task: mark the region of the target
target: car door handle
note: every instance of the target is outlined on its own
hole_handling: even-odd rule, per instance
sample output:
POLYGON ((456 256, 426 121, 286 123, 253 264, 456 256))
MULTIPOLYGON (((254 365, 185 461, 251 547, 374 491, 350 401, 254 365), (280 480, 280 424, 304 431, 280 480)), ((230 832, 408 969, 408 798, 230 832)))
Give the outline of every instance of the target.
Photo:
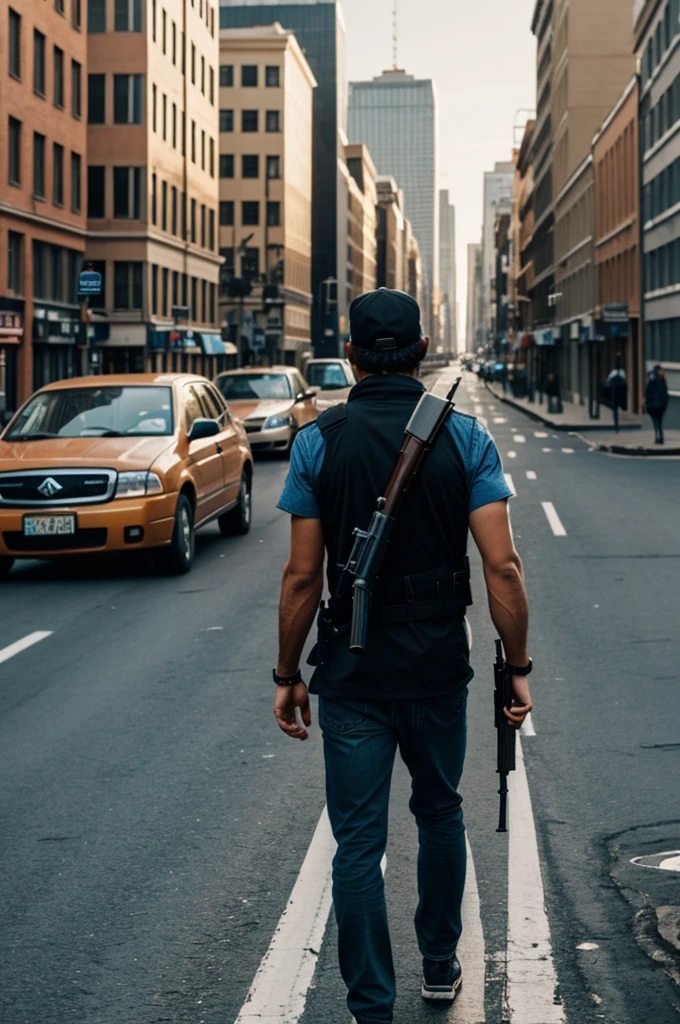
POLYGON ((222 444, 218 443, 216 443, 216 449, 218 453, 222 453, 223 452, 223 448, 222 444))

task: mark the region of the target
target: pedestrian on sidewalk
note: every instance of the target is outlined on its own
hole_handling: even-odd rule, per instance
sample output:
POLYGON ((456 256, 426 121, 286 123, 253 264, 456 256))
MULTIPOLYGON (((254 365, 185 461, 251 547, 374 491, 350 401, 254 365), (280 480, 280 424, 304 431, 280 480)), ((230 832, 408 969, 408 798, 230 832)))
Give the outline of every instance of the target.
MULTIPOLYGON (((459 786, 465 754, 467 689, 472 677, 464 615, 470 599, 467 538, 470 529, 482 556, 491 612, 514 672, 514 702, 507 719, 518 729, 531 709, 527 647, 528 612, 522 565, 513 543, 508 508, 509 491, 494 440, 475 419, 453 411, 430 454, 393 530, 373 607, 366 653, 359 658, 349 651, 350 595, 341 604, 331 629, 320 629, 320 640, 310 658, 324 746, 328 814, 338 846, 333 865, 333 895, 341 972, 348 991, 348 1006, 357 1024, 392 1024, 396 987, 381 867, 387 841, 390 782, 398 749, 412 777, 411 808, 419 830, 418 901, 415 924, 423 965, 422 995, 426 1000, 454 1001, 463 975, 456 951, 462 928, 461 910, 466 868, 466 847, 459 786)), ((403 292, 381 289, 355 299, 350 310, 351 342, 345 347, 358 379, 346 405, 326 412, 296 437, 290 471, 279 506, 292 515, 291 552, 283 573, 275 713, 280 728, 293 739, 307 740, 312 718, 308 693, 300 668, 300 657, 322 596, 324 558, 327 554, 329 591, 334 595, 340 568, 349 558, 355 528, 366 528, 397 461, 406 426, 425 389, 417 377, 429 343, 422 335, 418 303, 403 292)))
POLYGON ((622 356, 619 352, 616 357, 615 369, 610 373, 601 390, 601 402, 613 411, 615 429, 619 434, 619 410, 626 410, 628 405, 628 384, 622 356))
POLYGON ((559 414, 563 412, 559 380, 557 376, 552 372, 548 374, 546 386, 546 394, 548 397, 548 414, 559 414))
POLYGON ((668 388, 664 370, 658 363, 648 378, 645 395, 645 407, 654 424, 656 444, 664 445, 663 421, 669 402, 668 388))

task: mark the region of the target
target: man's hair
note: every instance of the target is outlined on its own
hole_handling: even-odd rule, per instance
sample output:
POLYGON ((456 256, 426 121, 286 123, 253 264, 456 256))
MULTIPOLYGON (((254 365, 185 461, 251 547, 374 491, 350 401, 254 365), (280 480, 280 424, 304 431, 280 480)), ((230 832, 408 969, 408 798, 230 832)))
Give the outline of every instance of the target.
POLYGON ((421 339, 407 347, 384 352, 379 352, 353 345, 352 350, 353 360, 358 369, 364 372, 374 374, 395 374, 413 371, 423 361, 424 353, 421 339))

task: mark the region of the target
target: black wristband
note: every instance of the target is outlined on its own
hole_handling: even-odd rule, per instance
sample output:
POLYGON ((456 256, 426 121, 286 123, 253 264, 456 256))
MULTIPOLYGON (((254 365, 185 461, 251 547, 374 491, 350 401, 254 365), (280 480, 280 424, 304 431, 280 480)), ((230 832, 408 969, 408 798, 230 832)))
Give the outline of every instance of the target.
POLYGON ((303 681, 300 668, 295 675, 291 677, 282 677, 278 675, 275 668, 273 671, 273 680, 276 685, 279 686, 289 687, 297 685, 303 681))
POLYGON ((506 671, 513 676, 524 677, 528 677, 531 673, 533 669, 533 660, 529 658, 529 662, 526 667, 522 668, 512 665, 506 664, 506 671))

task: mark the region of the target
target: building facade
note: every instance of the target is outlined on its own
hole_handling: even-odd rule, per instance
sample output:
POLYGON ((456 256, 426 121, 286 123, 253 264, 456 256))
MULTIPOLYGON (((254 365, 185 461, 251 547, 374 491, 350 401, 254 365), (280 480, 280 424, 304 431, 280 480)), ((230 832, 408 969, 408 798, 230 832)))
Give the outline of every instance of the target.
POLYGON ((643 307, 645 371, 649 372, 657 363, 664 367, 670 392, 670 404, 666 420, 669 426, 680 427, 680 28, 675 0, 648 0, 636 3, 635 50, 640 66, 640 119, 643 208, 642 252, 643 307))
POLYGON ((494 342, 494 325, 495 321, 493 296, 496 278, 496 244, 495 240, 496 218, 500 215, 510 215, 512 208, 512 195, 514 172, 514 162, 496 162, 493 171, 484 173, 482 244, 482 288, 483 318, 481 326, 485 334, 484 341, 494 342))
POLYGON ((530 246, 534 223, 533 198, 533 170, 530 157, 535 120, 529 119, 525 127, 515 166, 510 230, 511 240, 511 263, 509 285, 509 292, 511 325, 514 331, 516 348, 520 347, 524 335, 532 328, 532 310, 529 296, 533 286, 533 263, 531 259, 530 246))
POLYGON ((467 294, 466 317, 466 352, 475 354, 482 343, 483 331, 481 324, 482 294, 482 250, 481 243, 469 243, 467 247, 467 294))
POLYGON ((80 333, 80 309, 76 287, 86 246, 86 155, 87 11, 78 0, 36 5, 25 0, 1 0, 0 5, 0 282, 0 415, 16 410, 39 383, 81 373, 82 357, 77 345, 80 333))
POLYGON ((419 245, 423 268, 425 297, 423 309, 424 327, 432 335, 437 324, 440 301, 439 270, 439 210, 436 94, 432 80, 420 80, 399 70, 390 70, 370 81, 349 83, 349 137, 352 142, 363 142, 368 146, 379 174, 394 176, 404 194, 404 211, 411 224, 419 245))
POLYGON ((457 327, 457 274, 456 251, 456 221, 455 208, 450 202, 448 190, 440 190, 440 230, 439 235, 440 243, 440 284, 442 303, 443 348, 446 353, 456 354, 458 350, 457 327))
POLYGON ((347 339, 347 309, 345 305, 345 289, 341 287, 346 267, 346 237, 347 183, 341 169, 344 159, 344 145, 347 129, 347 87, 345 67, 345 26, 340 3, 333 0, 290 3, 274 1, 255 3, 244 0, 221 0, 220 25, 221 29, 250 28, 279 22, 286 30, 294 33, 317 82, 313 100, 312 205, 312 336, 316 356, 338 356, 342 341, 347 339))
POLYGON ((219 60, 217 6, 200 0, 191 5, 175 0, 145 5, 135 2, 89 0, 88 51, 87 259, 102 276, 102 293, 90 301, 96 363, 104 374, 150 370, 195 370, 209 374, 222 365, 215 358, 226 353, 219 331, 218 310, 219 257, 218 250, 218 104, 219 60))
POLYGON ((636 413, 641 413, 644 399, 645 371, 640 317, 641 313, 639 132, 638 128, 639 84, 635 75, 593 141, 593 153, 595 184, 594 199, 595 203, 594 230, 596 278, 595 299, 595 324, 596 348, 601 364, 598 377, 603 380, 615 366, 618 353, 623 357, 629 384, 629 408, 636 413))
POLYGON ((345 147, 348 203, 347 208, 347 262, 345 283, 347 307, 357 297, 377 287, 377 203, 376 170, 367 147, 362 144, 349 144, 345 147))
POLYGON ((219 153, 219 248, 224 260, 220 293, 221 318, 231 342, 239 349, 239 362, 249 364, 254 356, 275 363, 300 364, 303 354, 311 355, 312 275, 312 134, 313 94, 317 83, 294 35, 275 23, 266 27, 220 30, 219 153))
POLYGON ((377 286, 407 291, 407 284, 405 270, 404 235, 406 228, 406 220, 403 213, 403 197, 394 178, 387 176, 378 176, 376 180, 377 198, 377 224, 376 231, 377 245, 376 266, 377 286))
POLYGON ((536 73, 536 120, 531 142, 531 157, 533 184, 532 202, 534 227, 527 257, 533 268, 533 281, 529 292, 532 308, 532 327, 548 330, 553 322, 554 269, 553 234, 553 133, 554 129, 553 108, 553 85, 554 63, 553 44, 554 0, 536 0, 531 27, 537 42, 536 73))

